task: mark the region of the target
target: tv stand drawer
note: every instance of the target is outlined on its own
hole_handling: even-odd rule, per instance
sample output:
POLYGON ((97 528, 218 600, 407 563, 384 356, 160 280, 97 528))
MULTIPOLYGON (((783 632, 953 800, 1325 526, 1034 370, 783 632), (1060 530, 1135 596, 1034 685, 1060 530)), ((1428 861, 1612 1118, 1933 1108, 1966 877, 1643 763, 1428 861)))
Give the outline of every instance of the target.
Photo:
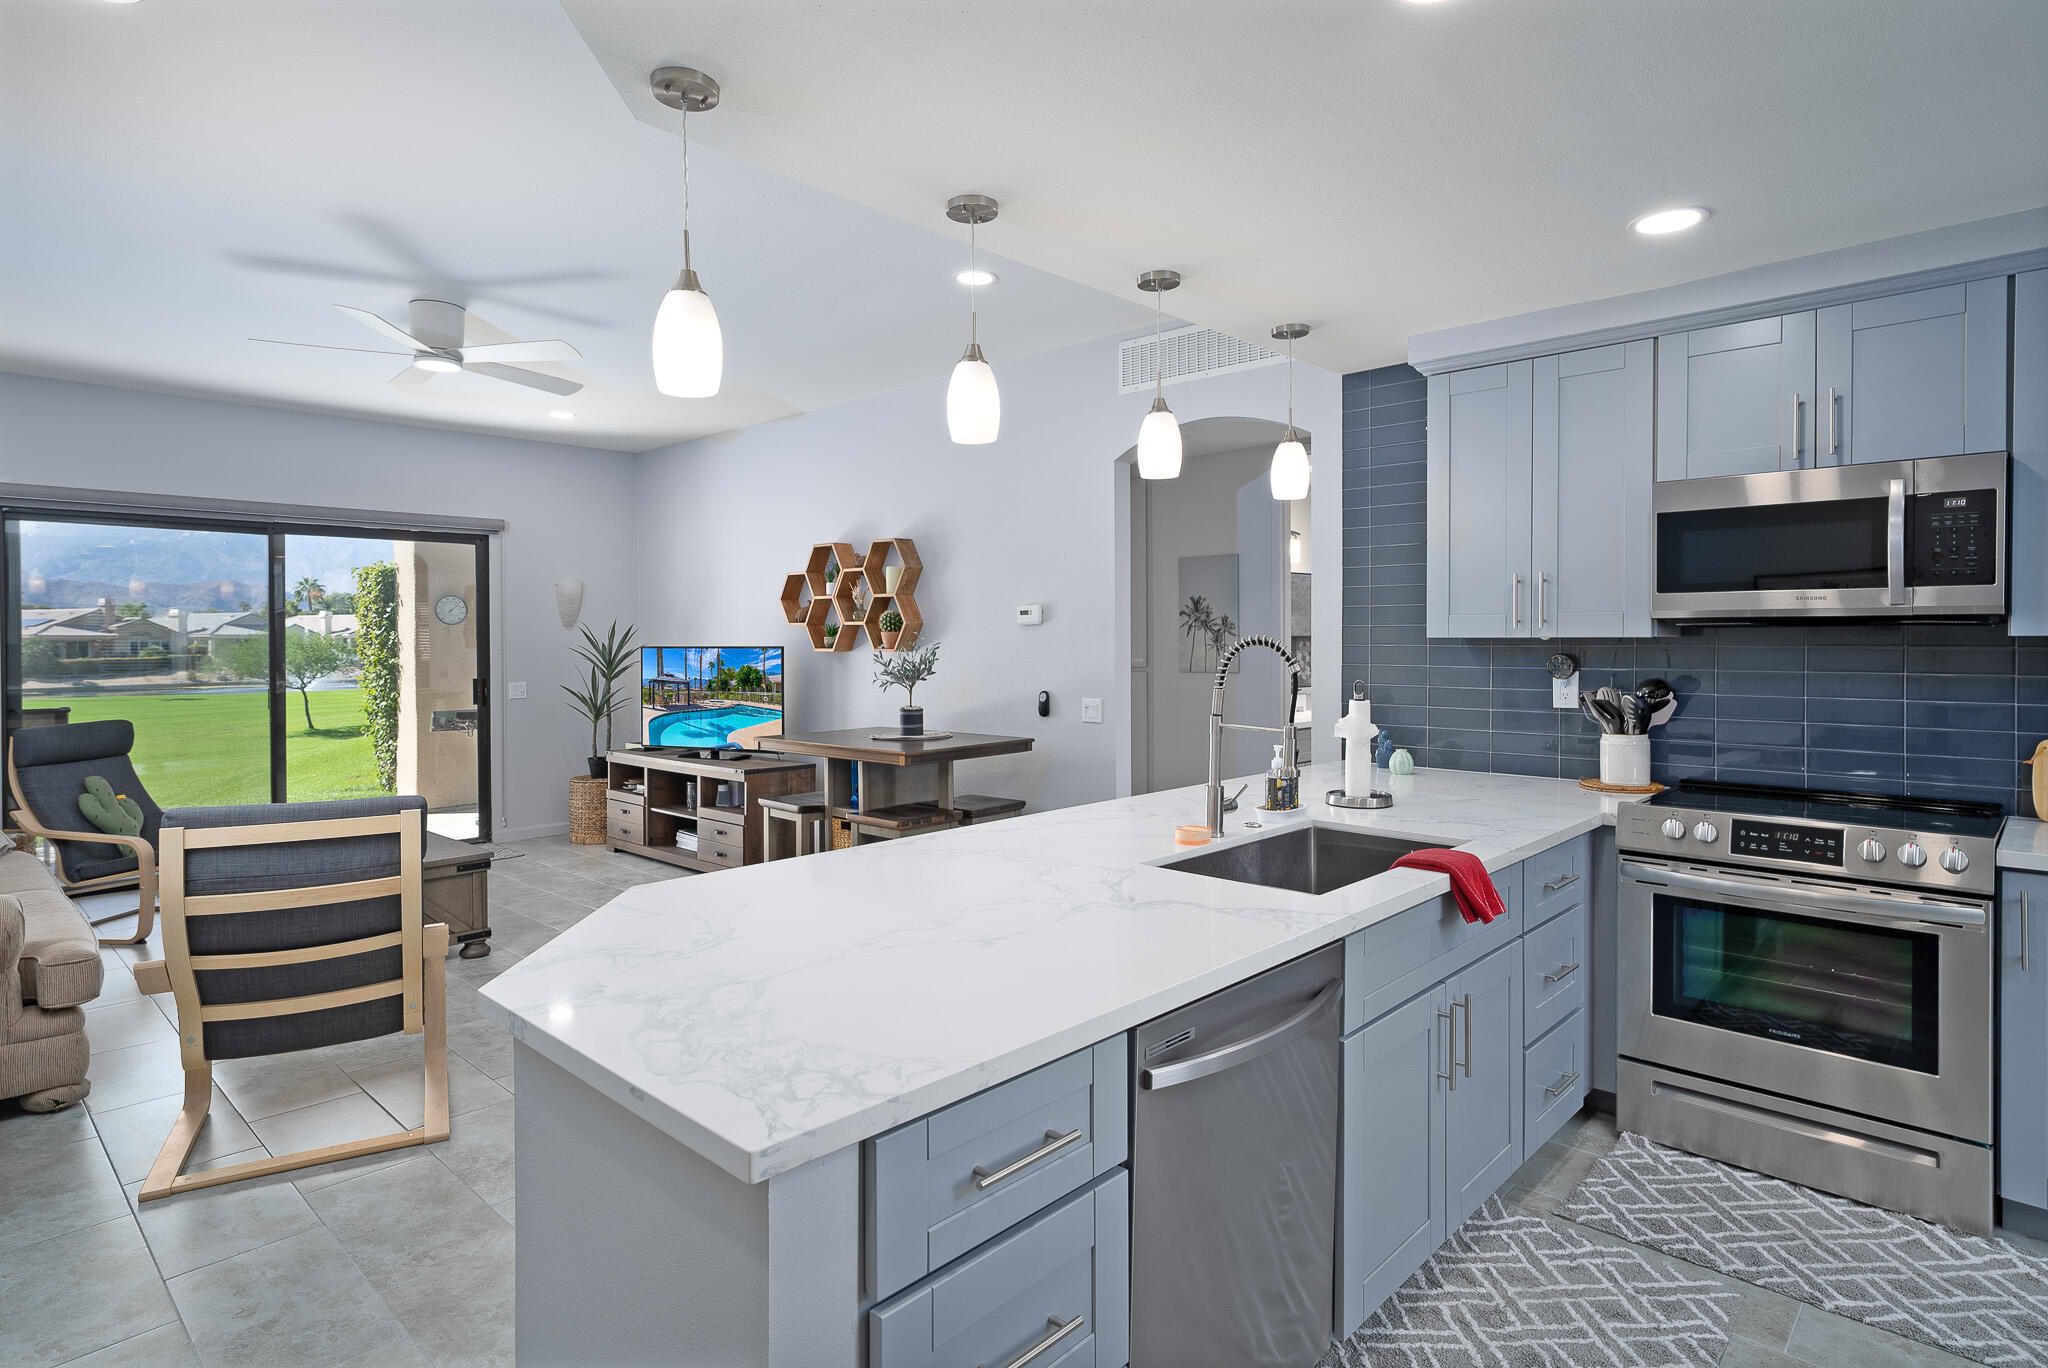
POLYGON ((726 844, 739 847, 744 845, 744 824, 738 810, 732 810, 732 816, 714 816, 706 809, 699 809, 698 832, 700 840, 726 844))

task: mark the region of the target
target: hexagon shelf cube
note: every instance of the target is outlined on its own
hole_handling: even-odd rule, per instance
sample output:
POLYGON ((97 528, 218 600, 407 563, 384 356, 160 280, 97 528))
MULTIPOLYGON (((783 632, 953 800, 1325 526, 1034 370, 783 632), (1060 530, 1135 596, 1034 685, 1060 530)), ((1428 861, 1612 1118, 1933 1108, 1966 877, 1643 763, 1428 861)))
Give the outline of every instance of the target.
POLYGON ((833 542, 813 544, 803 571, 786 575, 779 603, 789 623, 803 626, 816 651, 851 652, 864 634, 874 649, 881 650, 880 616, 892 608, 902 616, 903 624, 894 650, 910 649, 924 626, 914 594, 923 567, 913 541, 906 537, 875 540, 862 555, 849 543, 833 542), (894 592, 885 591, 890 569, 899 570, 894 592), (836 562, 841 572, 828 583, 825 569, 836 562), (828 624, 841 628, 829 642, 823 631, 828 624))
POLYGON ((841 652, 851 650, 860 637, 860 628, 850 627, 839 621, 834 601, 831 597, 820 596, 813 599, 806 613, 805 626, 806 632, 814 649, 823 652, 841 652), (829 626, 839 629, 829 638, 825 629, 829 626))
POLYGON ((779 600, 787 622, 793 625, 803 625, 806 620, 809 602, 816 596, 810 592, 807 575, 802 571, 785 576, 784 586, 779 600))

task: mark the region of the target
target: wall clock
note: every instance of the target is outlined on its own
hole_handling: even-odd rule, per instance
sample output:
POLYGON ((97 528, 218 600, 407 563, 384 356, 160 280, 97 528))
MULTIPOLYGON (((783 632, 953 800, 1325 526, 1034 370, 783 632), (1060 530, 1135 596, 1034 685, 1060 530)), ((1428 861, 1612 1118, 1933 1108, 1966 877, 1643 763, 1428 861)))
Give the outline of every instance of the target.
POLYGON ((445 595, 437 600, 434 607, 435 617, 444 624, 458 625, 465 621, 469 610, 464 599, 458 595, 445 595))

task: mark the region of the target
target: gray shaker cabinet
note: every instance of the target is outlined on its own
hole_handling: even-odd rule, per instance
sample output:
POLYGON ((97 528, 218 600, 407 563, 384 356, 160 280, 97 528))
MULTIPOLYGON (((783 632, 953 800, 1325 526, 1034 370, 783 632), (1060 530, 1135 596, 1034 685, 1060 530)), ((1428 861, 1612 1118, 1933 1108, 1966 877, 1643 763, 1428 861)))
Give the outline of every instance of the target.
POLYGON ((1999 928, 1999 1038, 2000 1042, 1999 1195, 2005 1200, 2048 1211, 2048 876, 2002 871, 2000 877, 1999 928))
POLYGON ((1448 1233, 1442 1165, 1449 1041, 1441 1029, 1444 990, 1440 985, 1344 1038, 1339 1246, 1337 1259, 1339 1335, 1350 1333, 1437 1249, 1448 1233))
POLYGON ((1816 313, 1814 449, 1818 465, 1885 462, 2006 449, 2008 279, 2002 276, 1827 307, 1816 313))
POLYGON ((1669 334, 1657 338, 1657 480, 1668 480, 1756 473, 1813 466, 1815 314, 1809 311, 1669 334))
POLYGON ((1530 538, 1532 361, 1519 361, 1430 377, 1428 385, 1427 625, 1430 636, 1493 638, 1530 636, 1532 616, 1530 538))
POLYGON ((2013 521, 2010 633, 2016 636, 2048 636, 2048 378, 2048 288, 2048 270, 2037 270, 2014 277, 2012 372, 2017 381, 2011 395, 2011 481, 2013 521))
POLYGON ((1651 636, 1652 487, 1654 480, 1655 344, 1647 339, 1536 359, 1533 367, 1533 493, 1530 505, 1534 589, 1533 634, 1539 638, 1651 636))
POLYGON ((1522 943, 1517 939, 1449 978, 1443 988, 1445 1013, 1441 1020, 1450 1039, 1451 1072, 1456 1076, 1445 1085, 1444 1168, 1447 1232, 1455 1229, 1513 1174, 1522 1162, 1522 1076, 1523 1054, 1522 943))

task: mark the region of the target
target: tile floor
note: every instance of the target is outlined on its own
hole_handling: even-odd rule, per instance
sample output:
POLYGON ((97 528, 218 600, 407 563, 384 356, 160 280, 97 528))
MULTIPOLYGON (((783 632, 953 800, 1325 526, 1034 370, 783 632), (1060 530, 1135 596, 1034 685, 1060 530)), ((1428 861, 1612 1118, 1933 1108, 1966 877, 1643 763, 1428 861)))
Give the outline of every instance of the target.
MULTIPOLYGON (((477 1013, 477 988, 626 887, 684 875, 671 867, 551 837, 516 844, 523 857, 499 861, 490 875, 494 954, 480 960, 449 959, 451 1140, 190 1194, 138 1209, 134 1197, 179 1105, 182 1083, 166 1000, 139 995, 127 964, 160 954, 160 945, 107 951, 107 986, 89 1011, 94 1091, 84 1107, 41 1117, 0 1104, 0 1368, 148 1365, 152 1368, 402 1368, 409 1365, 512 1365, 514 1190, 509 1040, 477 1013)), ((192 1163, 205 1167, 419 1124, 417 1038, 398 1037, 216 1067, 218 1094, 192 1163)), ((1930 1368, 1967 1361, 1730 1279, 1746 1293, 1720 1368, 1930 1368)), ((1503 1195, 1548 1220, 1614 1138, 1612 1118, 1586 1113, 1519 1170, 1503 1195)), ((1595 1241, 1617 1238, 1576 1226, 1595 1241)))

